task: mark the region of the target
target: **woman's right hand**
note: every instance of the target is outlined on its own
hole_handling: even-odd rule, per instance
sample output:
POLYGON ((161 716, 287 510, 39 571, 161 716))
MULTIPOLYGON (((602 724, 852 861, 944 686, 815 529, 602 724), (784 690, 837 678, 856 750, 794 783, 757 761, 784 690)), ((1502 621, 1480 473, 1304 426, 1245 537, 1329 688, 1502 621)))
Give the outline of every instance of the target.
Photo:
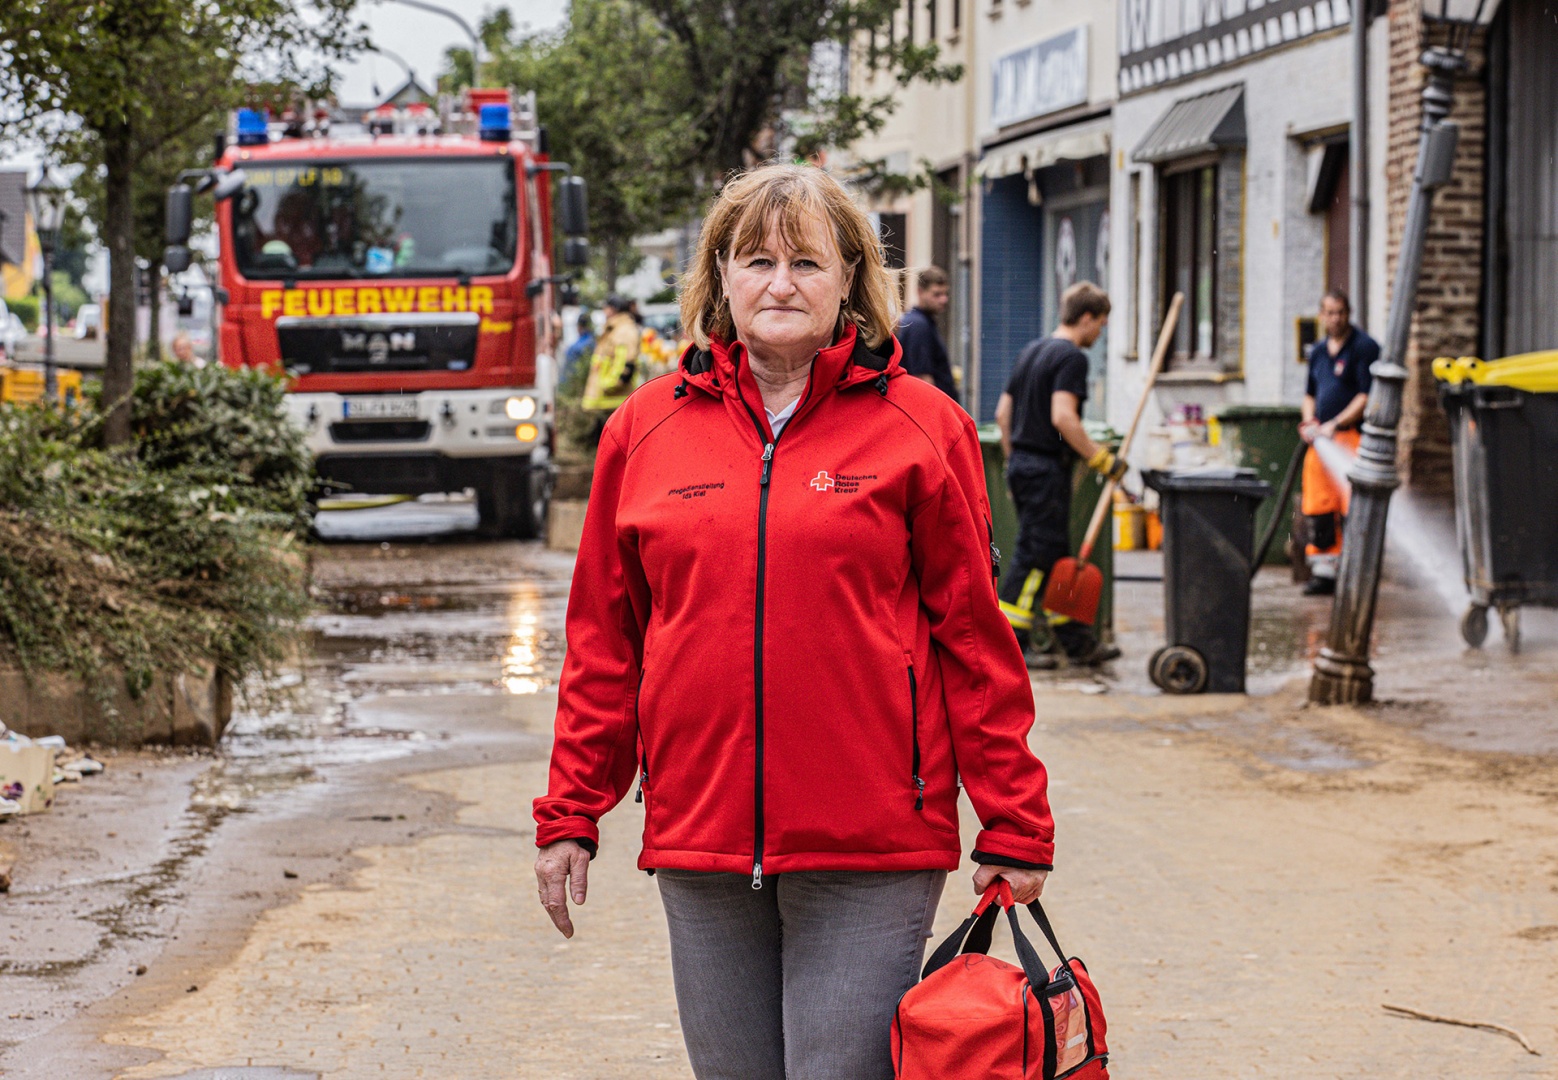
POLYGON ((561 840, 542 848, 536 862, 536 871, 540 901, 555 925, 565 938, 572 938, 574 930, 568 911, 568 900, 570 893, 574 903, 580 905, 585 903, 587 891, 587 877, 590 854, 576 840, 561 840))

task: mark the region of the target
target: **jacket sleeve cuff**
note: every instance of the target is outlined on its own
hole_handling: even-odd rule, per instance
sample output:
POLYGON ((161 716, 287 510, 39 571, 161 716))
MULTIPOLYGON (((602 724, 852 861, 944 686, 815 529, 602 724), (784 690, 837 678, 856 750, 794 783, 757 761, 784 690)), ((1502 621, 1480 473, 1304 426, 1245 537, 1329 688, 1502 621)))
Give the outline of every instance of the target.
POLYGON ((536 832, 536 846, 541 848, 563 840, 574 840, 587 850, 592 858, 598 853, 599 833, 597 824, 582 816, 570 816, 538 824, 536 832))
POLYGON ((972 861, 981 864, 997 865, 1026 870, 1052 871, 1054 866, 1047 864, 1037 864, 1011 858, 994 855, 975 849, 971 854, 972 861))
POLYGON ((1010 833, 987 830, 980 831, 976 838, 972 859, 978 863, 1006 865, 1024 869, 1051 869, 1053 865, 1054 849, 1053 841, 1019 836, 1010 833))

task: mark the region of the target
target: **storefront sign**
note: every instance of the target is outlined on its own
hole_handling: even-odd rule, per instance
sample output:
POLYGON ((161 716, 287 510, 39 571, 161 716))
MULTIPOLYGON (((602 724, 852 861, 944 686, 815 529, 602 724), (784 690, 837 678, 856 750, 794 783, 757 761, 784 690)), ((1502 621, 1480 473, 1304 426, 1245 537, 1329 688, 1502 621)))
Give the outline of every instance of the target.
POLYGON ((1088 93, 1088 27, 1083 25, 997 59, 993 65, 992 125, 997 128, 1087 102, 1088 93))

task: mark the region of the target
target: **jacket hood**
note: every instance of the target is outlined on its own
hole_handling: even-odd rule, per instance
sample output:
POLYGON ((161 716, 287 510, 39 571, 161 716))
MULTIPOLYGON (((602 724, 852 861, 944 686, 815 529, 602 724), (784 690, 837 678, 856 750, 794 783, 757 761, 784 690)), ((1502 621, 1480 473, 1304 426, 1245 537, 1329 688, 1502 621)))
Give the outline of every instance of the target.
MULTIPOLYGON (((850 322, 836 342, 817 353, 805 398, 819 398, 829 389, 839 390, 870 382, 876 383, 879 391, 885 394, 887 381, 904 374, 901 364, 902 350, 896 338, 891 336, 875 349, 867 347, 854 324, 850 322)), ((691 344, 679 359, 681 378, 677 391, 679 397, 687 391, 683 388, 696 388, 717 397, 728 394, 740 396, 744 390, 749 400, 761 400, 747 361, 747 350, 740 340, 730 343, 713 338, 707 350, 691 344)))

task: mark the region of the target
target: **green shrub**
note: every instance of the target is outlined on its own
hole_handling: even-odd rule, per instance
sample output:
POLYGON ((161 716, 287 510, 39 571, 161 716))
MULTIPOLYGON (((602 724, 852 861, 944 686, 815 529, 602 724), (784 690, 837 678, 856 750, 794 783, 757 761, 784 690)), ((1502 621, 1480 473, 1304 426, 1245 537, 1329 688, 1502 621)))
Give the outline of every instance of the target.
POLYGON ((296 515, 296 527, 307 528, 306 503, 313 484, 314 466, 302 433, 285 412, 285 381, 255 368, 232 369, 217 363, 202 368, 173 361, 143 367, 137 373, 131 421, 137 454, 152 470, 195 469, 231 474, 231 480, 251 485, 254 504, 280 514, 296 515))
POLYGON ((138 372, 133 453, 98 450, 100 418, 90 406, 66 414, 32 407, 0 406, 0 654, 30 670, 66 670, 97 686, 106 667, 122 667, 133 693, 145 689, 157 672, 204 670, 214 663, 241 684, 250 676, 270 674, 283 659, 307 612, 306 562, 297 539, 305 513, 308 461, 300 433, 280 416, 281 384, 266 376, 215 367, 197 370, 170 363, 138 372))
POLYGON ((41 304, 39 298, 34 295, 13 299, 7 298, 4 303, 9 310, 20 318, 28 333, 36 333, 39 325, 41 304))

